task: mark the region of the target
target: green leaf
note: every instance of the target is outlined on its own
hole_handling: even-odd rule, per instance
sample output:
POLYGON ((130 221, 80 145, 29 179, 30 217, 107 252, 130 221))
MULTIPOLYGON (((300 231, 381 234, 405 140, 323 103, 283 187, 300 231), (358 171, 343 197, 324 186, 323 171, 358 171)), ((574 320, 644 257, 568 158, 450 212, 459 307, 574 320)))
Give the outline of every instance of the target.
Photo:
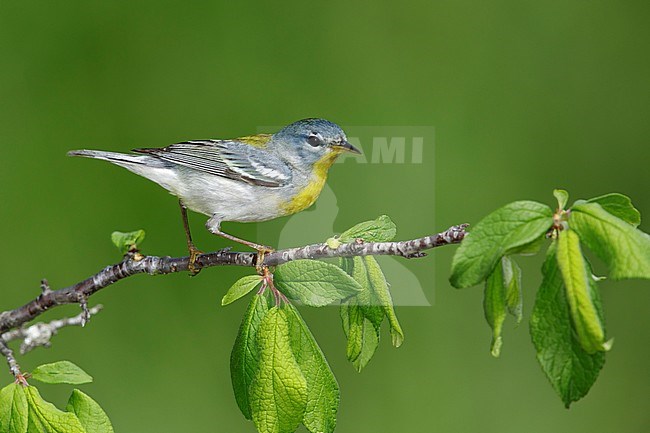
POLYGON ((314 260, 295 260, 279 266, 274 273, 275 286, 290 299, 300 301, 306 305, 319 307, 346 298, 359 292, 361 288, 357 282, 336 265, 314 260))
POLYGON ((356 333, 350 332, 351 337, 349 338, 352 340, 359 338, 361 347, 358 356, 354 359, 350 361, 357 372, 361 372, 363 368, 365 368, 375 354, 380 342, 380 333, 372 324, 368 319, 364 318, 364 319, 360 326, 357 328, 359 332, 358 335, 356 333))
POLYGON ((404 334, 394 311, 393 303, 388 284, 380 267, 374 257, 367 256, 340 259, 340 266, 357 281, 363 290, 355 296, 343 301, 341 305, 341 315, 344 331, 348 340, 346 352, 348 360, 350 360, 357 371, 361 371, 371 359, 380 341, 380 328, 384 317, 388 318, 393 345, 399 347, 403 342, 404 334))
POLYGON ((315 433, 319 432, 330 433, 334 431, 336 424, 336 418, 340 397, 338 384, 320 348, 296 308, 289 303, 286 307, 290 330, 290 339, 293 352, 297 362, 306 380, 307 386, 307 404, 302 422, 310 432, 315 433))
POLYGON ((233 284, 226 294, 222 299, 221 306, 225 306, 237 300, 246 295, 262 282, 262 277, 258 275, 249 275, 241 278, 233 284))
MULTIPOLYGON (((347 338, 346 353, 347 359, 350 361, 355 361, 359 356, 361 354, 363 342, 363 326, 365 318, 362 308, 357 304, 357 300, 354 298, 342 302, 340 309, 343 326, 347 338)), ((368 321, 371 327, 372 323, 368 321)), ((379 332, 375 329, 377 333, 379 332)))
POLYGON ((362 290, 354 296, 349 298, 349 300, 356 299, 356 304, 360 306, 365 317, 369 319, 378 330, 380 328, 385 316, 384 310, 373 290, 372 284, 369 278, 368 271, 363 257, 354 257, 352 258, 343 258, 340 260, 348 262, 346 265, 350 275, 358 282, 362 290))
POLYGON ((28 433, 86 433, 86 431, 74 413, 60 411, 52 404, 43 400, 36 388, 32 386, 27 386, 25 390, 29 410, 28 417, 28 433))
POLYGON ((63 383, 77 385, 93 382, 93 378, 72 362, 64 360, 52 363, 40 365, 33 370, 31 374, 32 378, 41 382, 53 384, 63 383))
POLYGON ((558 209, 561 210, 565 209, 565 207, 567 203, 569 198, 569 193, 565 190, 560 189, 556 189, 552 192, 558 202, 558 209))
POLYGON ((650 279, 650 236, 634 227, 627 222, 609 213, 599 203, 581 203, 573 207, 569 219, 569 226, 576 231, 582 243, 591 250, 609 266, 612 277, 616 279, 631 278, 641 278, 650 279))
POLYGON ((273 307, 267 313, 262 320, 257 337, 257 342, 260 350, 259 367, 251 384, 250 393, 250 402, 253 421, 260 433, 290 433, 294 432, 305 416, 308 392, 307 383, 292 351, 289 335, 289 326, 286 310, 273 307))
POLYGON ((97 402, 87 395, 79 390, 75 389, 72 393, 67 404, 66 411, 75 414, 87 433, 114 433, 113 427, 107 415, 97 402))
POLYGON ((393 307, 393 303, 388 284, 382 271, 375 258, 371 256, 364 256, 362 259, 366 269, 372 292, 378 300, 379 304, 383 309, 384 313, 390 324, 390 331, 392 342, 395 347, 400 347, 404 339, 404 334, 398 320, 393 307))
POLYGON ((26 433, 28 424, 28 406, 24 387, 18 383, 13 383, 0 390, 0 432, 7 433, 26 433))
POLYGON ((499 356, 502 343, 502 336, 501 338, 502 327, 506 317, 506 289, 504 283, 504 271, 503 260, 507 258, 504 257, 501 264, 497 265, 486 281, 484 296, 484 313, 487 321, 493 331, 491 345, 491 354, 495 357, 499 356))
POLYGON ((507 311, 516 318, 517 324, 519 324, 522 318, 521 272, 519 266, 508 256, 504 256, 486 281, 484 297, 484 311, 486 319, 493 331, 491 346, 491 354, 495 357, 499 357, 502 344, 502 339, 501 334, 507 311))
POLYGON ((455 288, 465 288, 481 283, 491 274, 498 261, 505 255, 516 251, 522 247, 527 246, 542 237, 553 224, 553 211, 547 206, 533 201, 517 201, 509 204, 491 213, 477 224, 471 232, 467 234, 453 258, 450 282, 455 288))
MULTIPOLYGON (((537 354, 537 358, 545 374, 567 407, 587 394, 596 379, 605 361, 605 352, 587 353, 576 338, 572 327, 568 303, 561 273, 556 260, 556 245, 554 242, 549 249, 542 271, 544 276, 543 281, 538 291, 530 322, 530 332, 537 354)), ((602 313, 598 291, 590 284, 590 294, 602 322, 602 313)))
POLYGON ((605 350, 605 339, 604 330, 599 318, 596 307, 591 298, 590 282, 592 278, 591 273, 587 273, 587 266, 581 252, 578 235, 572 230, 564 230, 559 233, 556 256, 563 279, 573 325, 583 349, 589 353, 605 350))
POLYGON ((589 203, 597 203, 605 210, 614 216, 627 222, 635 227, 639 225, 641 221, 641 217, 639 212, 633 205, 630 198, 622 194, 616 193, 611 193, 588 200, 589 203))
POLYGON ((517 325, 521 322, 523 315, 523 301, 521 281, 521 270, 517 263, 508 256, 504 256, 502 260, 504 285, 506 289, 506 305, 509 313, 515 317, 517 325))
POLYGON ((356 297, 345 301, 341 305, 340 312, 344 330, 347 340, 346 354, 349 361, 351 361, 356 370, 359 372, 366 366, 374 354, 379 344, 380 338, 380 330, 367 317, 364 313, 364 308, 358 305, 356 297))
POLYGON ((375 220, 367 221, 358 224, 347 230, 340 235, 339 241, 345 243, 354 241, 356 239, 361 239, 367 242, 386 242, 392 240, 396 234, 396 227, 392 220, 387 215, 382 215, 375 220))
POLYGON ((330 249, 334 249, 335 250, 339 248, 341 244, 341 241, 336 237, 330 237, 325 242, 330 249))
POLYGON ((259 367, 259 349, 257 343, 257 336, 260 324, 262 320, 268 311, 268 302, 265 294, 257 294, 252 297, 239 329, 239 331, 232 350, 230 361, 231 377, 233 389, 237 403, 243 415, 248 419, 252 419, 250 403, 249 390, 254 377, 259 367))
POLYGON ((378 298, 375 294, 370 280, 365 262, 361 256, 350 258, 342 258, 341 260, 346 262, 345 266, 351 276, 358 282, 363 290, 350 299, 355 299, 355 305, 359 306, 362 315, 369 320, 375 327, 378 332, 385 316, 385 311, 378 298))
POLYGON ((122 254, 126 254, 128 251, 136 249, 138 245, 142 243, 145 237, 145 230, 136 230, 138 231, 126 232, 122 232, 116 231, 111 234, 111 239, 113 243, 118 249, 122 254))
POLYGON ((546 240, 546 236, 541 236, 529 243, 515 248, 513 248, 508 251, 508 255, 521 255, 526 256, 538 254, 546 240))

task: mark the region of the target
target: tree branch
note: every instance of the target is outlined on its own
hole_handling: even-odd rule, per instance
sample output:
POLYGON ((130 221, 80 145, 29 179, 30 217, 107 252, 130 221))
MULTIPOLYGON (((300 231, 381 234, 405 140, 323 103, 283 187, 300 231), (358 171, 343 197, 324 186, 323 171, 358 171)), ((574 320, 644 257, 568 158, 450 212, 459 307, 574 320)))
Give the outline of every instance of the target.
POLYGON ((89 318, 102 310, 103 306, 99 304, 91 308, 83 311, 76 316, 53 320, 48 323, 40 322, 34 324, 28 327, 23 327, 11 330, 6 332, 0 336, 0 341, 7 343, 13 340, 23 340, 20 347, 20 355, 24 354, 39 346, 49 347, 51 338, 58 333, 58 330, 67 326, 85 326, 89 318))
POLYGON ((22 373, 21 372, 20 367, 16 360, 12 350, 8 346, 4 339, 0 337, 0 352, 6 359, 9 366, 9 369, 12 375, 17 378, 22 377, 22 373))
MULTIPOLYGON (((87 299, 96 292, 118 281, 136 274, 146 273, 151 275, 166 274, 187 271, 189 264, 189 256, 176 258, 153 256, 144 256, 137 252, 129 252, 120 263, 108 266, 94 275, 76 284, 55 291, 51 290, 46 280, 41 281, 42 292, 37 298, 18 308, 0 313, 0 353, 7 358, 12 370, 20 371, 11 351, 6 344, 8 332, 32 320, 51 308, 66 304, 80 304, 84 311, 76 319, 81 326, 93 311, 87 309, 87 299)), ((323 243, 276 251, 265 254, 261 266, 276 266, 293 260, 376 255, 390 255, 411 258, 421 257, 426 254, 422 251, 445 245, 460 243, 465 236, 467 224, 455 225, 441 233, 412 240, 396 242, 364 242, 360 240, 340 245, 334 249, 323 243)), ((195 267, 204 268, 218 266, 256 266, 257 254, 248 252, 232 252, 225 250, 199 255, 195 267)))

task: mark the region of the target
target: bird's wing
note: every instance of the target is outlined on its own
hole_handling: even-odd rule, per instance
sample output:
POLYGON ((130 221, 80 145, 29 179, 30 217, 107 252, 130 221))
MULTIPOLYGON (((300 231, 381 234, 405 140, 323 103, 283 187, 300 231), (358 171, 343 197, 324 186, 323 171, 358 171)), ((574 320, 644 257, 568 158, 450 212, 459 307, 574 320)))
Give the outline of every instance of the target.
POLYGON ((133 149, 134 152, 149 154, 166 161, 209 174, 246 182, 247 183, 260 186, 275 187, 286 185, 291 178, 291 172, 286 163, 266 150, 235 139, 236 140, 198 140, 178 143, 162 148, 133 149))

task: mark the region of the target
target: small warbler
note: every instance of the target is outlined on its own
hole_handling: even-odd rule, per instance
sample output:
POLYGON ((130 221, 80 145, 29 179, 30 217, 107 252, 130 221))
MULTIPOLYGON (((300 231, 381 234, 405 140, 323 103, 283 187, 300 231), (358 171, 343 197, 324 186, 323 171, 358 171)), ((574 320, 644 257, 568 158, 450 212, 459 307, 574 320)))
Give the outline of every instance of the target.
POLYGON ((300 212, 313 204, 323 188, 329 168, 342 152, 362 153, 349 143, 344 132, 338 125, 324 119, 310 118, 292 123, 274 134, 261 134, 223 140, 214 139, 185 141, 162 148, 145 148, 133 149, 138 155, 91 150, 71 150, 68 155, 94 158, 108 161, 157 183, 178 197, 190 256, 190 271, 196 274, 195 261, 200 252, 193 244, 187 219, 187 208, 209 216, 206 227, 212 233, 258 250, 258 263, 262 262, 264 252, 273 251, 270 247, 247 241, 223 232, 220 228, 221 221, 246 222, 260 222, 300 212))

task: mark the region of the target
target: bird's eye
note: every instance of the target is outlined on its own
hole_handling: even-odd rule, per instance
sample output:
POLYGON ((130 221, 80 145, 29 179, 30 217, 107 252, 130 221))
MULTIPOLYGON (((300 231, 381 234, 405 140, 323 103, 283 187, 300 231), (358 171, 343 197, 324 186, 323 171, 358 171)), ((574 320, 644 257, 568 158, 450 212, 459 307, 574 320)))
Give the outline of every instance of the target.
POLYGON ((322 142, 319 136, 315 135, 316 134, 312 134, 308 136, 307 141, 311 146, 315 147, 320 146, 322 142))

